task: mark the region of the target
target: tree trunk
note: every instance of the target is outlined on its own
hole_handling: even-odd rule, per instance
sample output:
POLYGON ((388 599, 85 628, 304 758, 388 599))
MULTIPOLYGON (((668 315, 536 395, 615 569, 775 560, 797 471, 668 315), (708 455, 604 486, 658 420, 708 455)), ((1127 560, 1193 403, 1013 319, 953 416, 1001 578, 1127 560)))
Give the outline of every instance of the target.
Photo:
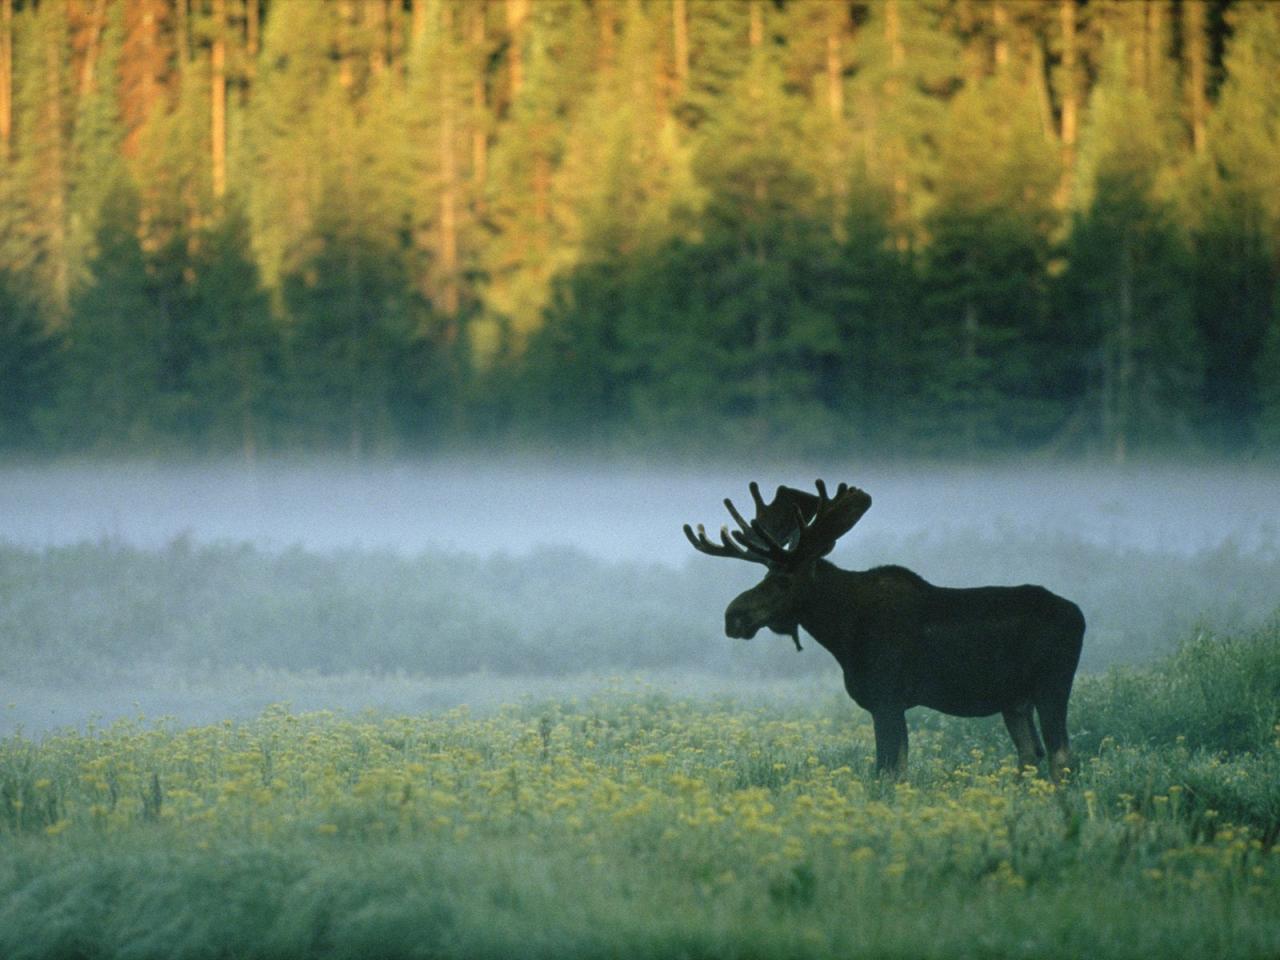
POLYGON ((992 14, 994 38, 994 48, 993 52, 995 72, 1000 73, 1008 66, 1009 56, 1009 20, 1008 11, 1002 0, 993 0, 992 9, 992 14))
POLYGON ((177 67, 180 74, 184 71, 191 57, 191 37, 189 0, 176 0, 174 7, 176 20, 175 31, 175 41, 177 57, 177 67))
POLYGON ((369 63, 371 74, 375 77, 381 77, 387 69, 389 60, 388 53, 388 12, 386 0, 374 0, 365 6, 371 21, 369 31, 373 41, 370 46, 369 63))
POLYGON ((1056 198, 1059 209, 1069 208, 1073 191, 1080 98, 1077 61, 1076 0, 1061 0, 1059 9, 1062 37, 1061 86, 1061 127, 1062 173, 1056 198))
POLYGON ((679 100, 687 90, 690 64, 687 0, 672 0, 673 38, 673 45, 675 84, 674 99, 679 100))
POLYGON ((339 0, 338 7, 338 56, 339 60, 338 75, 339 84, 343 90, 349 91, 353 88, 355 81, 352 35, 356 14, 355 0, 339 0))
POLYGON ((69 304, 70 278, 67 256, 66 186, 66 161, 63 131, 62 78, 60 39, 51 34, 48 38, 45 53, 47 105, 46 117, 49 152, 45 158, 48 190, 48 255, 50 259, 50 301, 58 320, 64 319, 69 304))
POLYGON ((825 65, 828 113, 833 123, 838 125, 843 123, 844 113, 843 68, 840 46, 843 30, 843 24, 839 16, 832 16, 827 32, 825 65))
POLYGON ((472 47, 472 106, 473 114, 471 140, 471 152, 472 168, 471 172, 472 188, 477 210, 483 211, 487 179, 488 145, 488 111, 486 73, 487 47, 486 24, 486 0, 476 0, 470 7, 472 12, 471 33, 472 47))
POLYGON ((12 43, 13 27, 13 0, 0 0, 0 162, 7 161, 11 152, 13 111, 12 107, 13 85, 12 43))
MULTIPOLYGON (((126 39, 126 50, 121 63, 124 90, 122 95, 121 112, 126 128, 124 151, 127 157, 136 157, 139 139, 159 96, 157 79, 164 69, 166 58, 161 48, 159 33, 160 12, 156 0, 140 0, 125 6, 126 25, 129 35, 126 39)), ((144 229, 151 212, 143 207, 144 229)))
POLYGON ((847 163, 844 154, 844 67, 841 52, 841 42, 845 27, 844 18, 848 13, 837 3, 827 25, 825 67, 828 114, 832 125, 829 160, 832 180, 831 186, 834 202, 831 206, 831 233, 838 243, 844 240, 844 220, 848 204, 848 182, 846 174, 847 163))
POLYGON ((427 0, 412 0, 410 18, 410 30, 411 46, 420 43, 425 34, 427 23, 427 0))
POLYGON ((227 17, 226 0, 213 0, 213 37, 210 53, 211 75, 211 169, 213 197, 218 204, 226 195, 227 183, 226 102, 226 62, 227 58, 226 41, 226 31, 227 17))
MULTIPOLYGON (((749 242, 754 248, 757 301, 754 336, 755 360, 755 374, 753 387, 754 415, 761 423, 771 405, 771 374, 768 354, 770 350, 773 328, 768 293, 765 283, 768 259, 766 246, 761 223, 747 228, 755 231, 749 242)), ((757 211, 762 216, 768 205, 768 185, 763 175, 757 175, 753 188, 757 211)))
MULTIPOLYGON (((901 133, 891 133, 886 144, 886 159, 892 171, 893 226, 896 245, 900 252, 905 252, 909 245, 907 226, 909 202, 909 184, 906 169, 906 148, 901 133)), ((886 99, 890 101, 896 100, 902 93, 906 59, 905 45, 902 38, 901 15, 899 0, 885 0, 885 40, 890 52, 890 71, 884 87, 886 99)))
POLYGON ((89 27, 89 35, 82 64, 79 91, 81 98, 89 96, 94 91, 97 58, 102 34, 106 21, 106 0, 95 0, 89 27))
POLYGON ((259 0, 244 0, 245 4, 246 38, 246 50, 251 60, 256 59, 259 51, 260 37, 260 17, 259 0))
POLYGON ((606 71, 614 65, 616 54, 616 44, 617 14, 612 0, 600 0, 597 7, 598 23, 598 36, 599 40, 596 67, 597 71, 606 71))
POLYGON ((1029 69, 1031 74, 1030 79, 1036 90, 1038 111, 1041 119, 1042 132, 1047 143, 1052 143, 1056 136, 1054 125, 1051 100, 1048 85, 1044 50, 1039 38, 1033 37, 1031 40, 1029 69))
POLYGON ((441 174, 440 215, 440 238, 441 308, 448 321, 446 334, 448 342, 452 343, 459 304, 457 281, 457 263, 458 259, 457 216, 456 126, 455 107, 453 92, 454 47, 453 42, 453 11, 450 5, 444 4, 441 9, 441 30, 443 40, 438 61, 441 117, 439 139, 439 158, 441 174))
POLYGON ((1154 1, 1148 0, 1146 5, 1145 38, 1146 50, 1144 60, 1146 75, 1146 90, 1156 93, 1159 86, 1158 79, 1161 71, 1165 66, 1169 48, 1168 28, 1165 22, 1165 0, 1154 1))
POLYGON ((1122 240, 1118 297, 1117 327, 1115 332, 1116 344, 1115 403, 1113 449, 1114 460, 1118 465, 1126 461, 1133 408, 1132 387, 1134 362, 1132 345, 1134 314, 1133 291, 1133 262, 1132 239, 1126 227, 1122 240))
POLYGON ((241 448, 244 461, 251 465, 255 463, 257 456, 257 430, 253 411, 254 379, 249 370, 251 366, 249 353, 242 349, 239 354, 238 375, 240 386, 240 395, 239 402, 240 408, 241 448))
POLYGON ((245 60, 244 69, 249 82, 242 89, 240 102, 243 106, 252 90, 253 82, 256 77, 256 66, 260 42, 260 17, 259 0, 244 0, 245 39, 245 60))
POLYGON ((1206 41, 1204 0, 1183 0, 1183 38, 1184 60, 1186 64, 1186 83, 1189 119, 1195 153, 1203 153, 1206 141, 1206 41))
POLYGON ((975 394, 978 384, 976 375, 978 354, 979 319, 977 306, 972 300, 966 300, 964 309, 963 330, 963 353, 966 364, 963 429, 967 456, 976 457, 977 447, 977 406, 975 394))
POLYGON ((524 26, 529 13, 529 0, 506 0, 506 21, 510 37, 510 43, 508 53, 508 63, 510 94, 510 100, 513 104, 518 99, 524 83, 524 26))

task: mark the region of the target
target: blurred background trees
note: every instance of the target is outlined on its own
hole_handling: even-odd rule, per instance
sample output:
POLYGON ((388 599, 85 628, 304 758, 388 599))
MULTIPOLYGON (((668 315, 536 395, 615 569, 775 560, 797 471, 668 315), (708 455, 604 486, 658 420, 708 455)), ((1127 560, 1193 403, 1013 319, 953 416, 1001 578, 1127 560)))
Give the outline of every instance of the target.
POLYGON ((1276 455, 1280 434, 1280 7, 1245 0, 61 0, 0 0, 0 447, 35 452, 258 454, 318 450, 379 457, 491 441, 617 449, 674 448, 969 458, 1029 451, 1058 456, 1276 455))

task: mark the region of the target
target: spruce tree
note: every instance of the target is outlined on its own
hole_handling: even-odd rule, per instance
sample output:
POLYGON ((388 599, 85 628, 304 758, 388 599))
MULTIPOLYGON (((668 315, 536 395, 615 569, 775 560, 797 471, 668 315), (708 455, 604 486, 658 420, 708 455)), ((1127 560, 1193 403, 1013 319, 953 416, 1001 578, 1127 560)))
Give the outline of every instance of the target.
POLYGON ((1188 442, 1201 376, 1192 322, 1190 268, 1185 244, 1176 227, 1170 193, 1171 131, 1152 100, 1132 83, 1130 54, 1123 40, 1112 39, 1104 73, 1091 98, 1089 120, 1082 145, 1081 209, 1076 216, 1068 246, 1069 269, 1064 278, 1064 321, 1078 325, 1078 342, 1084 352, 1087 386, 1080 415, 1093 425, 1084 433, 1097 441, 1101 452, 1122 463, 1132 449, 1188 442))
POLYGON ((0 450, 33 450, 44 438, 41 434, 41 419, 45 414, 60 371, 59 339, 47 332, 37 305, 25 295, 7 272, 0 270, 0 450))
POLYGON ((58 447, 116 452, 136 452, 150 449, 158 442, 157 414, 164 327, 153 297, 146 262, 138 239, 140 202, 136 189, 128 178, 118 177, 107 192, 95 236, 95 255, 89 266, 91 281, 75 300, 67 333, 66 366, 51 423, 58 447))
POLYGON ((12 198, 16 208, 9 215, 8 236, 3 238, 3 261, 16 273, 39 304, 48 324, 65 323, 71 293, 70 234, 68 199, 71 165, 68 135, 71 115, 66 43, 66 8, 64 4, 47 3, 25 9, 15 22, 15 72, 19 80, 16 91, 16 154, 8 171, 13 178, 12 198))
POLYGON ((198 413, 192 442, 212 452, 237 451, 247 461, 253 461, 260 450, 274 442, 268 426, 272 402, 279 403, 280 341, 255 264, 249 258, 249 224, 238 203, 231 202, 226 212, 203 234, 193 269, 194 277, 189 310, 194 350, 190 375, 192 396, 198 413))
MULTIPOLYGON (((1260 412, 1259 379, 1273 392, 1280 380, 1271 355, 1262 354, 1267 335, 1280 321, 1280 162, 1280 93, 1280 9, 1245 6, 1233 15, 1234 32, 1224 60, 1226 73, 1216 110, 1207 125, 1204 161, 1198 167, 1191 199, 1195 261, 1195 317, 1205 358, 1204 401, 1207 433, 1215 448, 1235 452, 1251 449, 1260 412)), ((1278 411, 1268 409, 1267 418, 1272 420, 1278 411)))
POLYGON ((1052 200, 1059 173, 1056 149, 1043 130, 1034 88, 1007 67, 991 78, 973 83, 954 99, 939 142, 940 167, 935 205, 927 222, 931 240, 925 256, 930 320, 924 345, 929 372, 921 381, 920 415, 933 423, 927 432, 973 456, 980 449, 1033 445, 1046 440, 1061 414, 1044 401, 1045 385, 1040 378, 1052 361, 1045 296, 1046 273, 1056 221, 1052 200))

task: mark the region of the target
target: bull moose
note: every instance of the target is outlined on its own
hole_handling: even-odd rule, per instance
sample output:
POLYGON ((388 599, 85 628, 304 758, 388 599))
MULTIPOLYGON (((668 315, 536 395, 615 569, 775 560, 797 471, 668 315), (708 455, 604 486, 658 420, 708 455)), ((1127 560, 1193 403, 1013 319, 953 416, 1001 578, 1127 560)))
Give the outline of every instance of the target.
POLYGON ((1022 766, 1035 765, 1046 754, 1031 713, 1034 705, 1049 749, 1050 775, 1057 781, 1069 763, 1067 708, 1085 630, 1084 616, 1075 604, 1038 585, 940 588, 901 566, 882 566, 864 571, 845 571, 823 559, 872 505, 868 493, 842 483, 832 498, 821 480, 816 482, 817 495, 780 486, 773 501, 766 505, 755 482, 749 484, 757 514, 749 523, 727 498, 724 503, 739 529, 721 528, 719 544, 709 540, 703 527, 682 529, 694 547, 702 553, 763 564, 768 571, 761 583, 734 598, 725 611, 725 631, 729 637, 751 639, 763 626, 794 639, 798 650, 800 626, 835 657, 842 669, 847 693, 873 716, 877 771, 897 777, 905 776, 908 750, 905 710, 919 704, 951 715, 973 717, 1001 712, 1022 766))

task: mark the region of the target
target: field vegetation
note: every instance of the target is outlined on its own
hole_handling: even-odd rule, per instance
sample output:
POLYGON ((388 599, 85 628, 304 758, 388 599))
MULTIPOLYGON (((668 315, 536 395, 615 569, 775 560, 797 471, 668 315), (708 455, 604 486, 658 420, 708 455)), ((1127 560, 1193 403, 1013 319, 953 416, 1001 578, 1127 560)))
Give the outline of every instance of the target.
POLYGON ((961 721, 916 711, 911 772, 899 785, 875 779, 871 725, 843 697, 711 700, 623 690, 586 699, 531 701, 489 712, 349 716, 274 708, 253 719, 192 727, 138 720, 31 739, 17 732, 0 743, 0 950, 6 958, 140 956, 192 957, 777 956, 1275 957, 1280 941, 1280 626, 1227 637, 1201 632, 1159 662, 1080 677, 1072 718, 1078 765, 1063 787, 1015 767, 1000 721, 961 721))

